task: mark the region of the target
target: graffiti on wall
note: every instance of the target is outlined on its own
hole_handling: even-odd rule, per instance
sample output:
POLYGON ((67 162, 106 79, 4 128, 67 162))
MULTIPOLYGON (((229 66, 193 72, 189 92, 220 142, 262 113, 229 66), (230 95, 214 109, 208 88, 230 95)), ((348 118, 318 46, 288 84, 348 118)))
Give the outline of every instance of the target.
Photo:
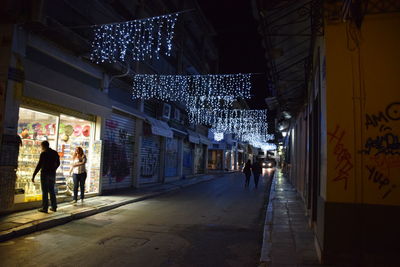
POLYGON ((360 152, 362 154, 366 156, 366 162, 365 167, 367 171, 367 178, 369 182, 377 186, 378 193, 383 200, 392 195, 392 191, 397 188, 396 181, 396 177, 398 176, 400 167, 400 142, 399 133, 400 111, 400 102, 391 102, 382 110, 372 113, 365 113, 365 126, 367 133, 367 137, 360 152))
POLYGON ((157 139, 154 139, 150 137, 147 137, 142 139, 141 158, 141 162, 140 173, 141 177, 148 178, 158 177, 158 170, 160 151, 159 143, 157 139))
POLYGON ((387 155, 400 155, 400 143, 399 134, 394 133, 391 125, 392 123, 400 120, 400 102, 395 102, 388 104, 384 111, 380 111, 374 114, 366 114, 366 129, 376 128, 379 129, 379 133, 380 134, 368 137, 361 153, 369 155, 378 155, 382 154, 387 155))
POLYGON ((152 177, 156 175, 157 166, 158 160, 158 155, 154 154, 152 149, 150 148, 145 148, 142 150, 145 155, 141 157, 141 171, 140 173, 142 177, 152 177))
POLYGON ((338 124, 333 132, 328 132, 328 143, 333 146, 333 153, 336 159, 336 164, 334 168, 336 172, 333 181, 336 182, 343 182, 344 191, 348 189, 348 183, 350 176, 350 172, 353 168, 353 162, 351 154, 344 144, 343 140, 346 134, 345 130, 341 129, 338 124))
POLYGON ((369 127, 379 127, 380 131, 391 130, 393 129, 389 126, 390 121, 391 122, 400 120, 400 102, 394 102, 392 103, 391 103, 386 107, 384 112, 380 111, 374 114, 366 114, 366 129, 368 130, 369 127))
POLYGON ((377 185, 378 189, 379 190, 383 192, 381 197, 384 199, 392 192, 392 190, 396 188, 397 186, 391 182, 391 180, 385 175, 378 170, 377 167, 373 166, 366 165, 366 168, 368 172, 368 180, 373 183, 377 185))

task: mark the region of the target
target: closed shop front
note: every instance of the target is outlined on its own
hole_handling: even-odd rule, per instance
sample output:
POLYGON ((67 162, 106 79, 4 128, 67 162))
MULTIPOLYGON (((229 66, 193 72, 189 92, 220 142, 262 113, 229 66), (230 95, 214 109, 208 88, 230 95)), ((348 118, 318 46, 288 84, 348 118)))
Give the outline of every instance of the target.
POLYGON ((193 174, 193 146, 195 146, 191 143, 187 141, 186 140, 183 144, 183 175, 189 175, 193 174))
POLYGON ((165 165, 165 176, 168 177, 173 177, 178 175, 178 139, 174 138, 166 138, 165 165))
MULTIPOLYGON (((172 131, 166 122, 158 120, 154 118, 146 116, 146 120, 143 127, 143 134, 140 154, 141 162, 139 183, 144 184, 161 182, 166 168, 162 166, 166 163, 165 158, 165 148, 167 139, 171 139, 169 145, 171 155, 172 154, 177 154, 172 152, 175 146, 177 147, 176 138, 174 142, 172 131)), ((170 171, 173 172, 172 168, 170 171)))
POLYGON ((102 186, 103 190, 110 190, 120 188, 130 187, 133 185, 134 155, 135 128, 136 120, 133 116, 114 110, 111 116, 105 120, 104 147, 103 166, 103 173, 102 186))
POLYGON ((148 136, 143 136, 142 140, 142 144, 140 154, 141 161, 140 174, 140 178, 139 182, 142 184, 150 183, 154 183, 159 181, 160 167, 161 136, 153 135, 148 136))

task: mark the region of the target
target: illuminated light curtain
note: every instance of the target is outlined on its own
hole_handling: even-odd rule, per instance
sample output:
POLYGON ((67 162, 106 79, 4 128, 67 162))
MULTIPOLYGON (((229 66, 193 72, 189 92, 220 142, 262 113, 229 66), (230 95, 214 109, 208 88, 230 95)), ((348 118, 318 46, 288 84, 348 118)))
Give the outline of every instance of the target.
POLYGON ((94 32, 94 37, 91 45, 92 49, 90 57, 92 61, 98 64, 104 62, 110 63, 127 60, 130 55, 134 61, 141 61, 147 58, 151 58, 154 56, 158 59, 162 52, 167 56, 171 56, 172 42, 174 35, 174 30, 178 17, 179 13, 164 15, 150 18, 117 23, 98 25, 93 26, 94 32))
POLYGON ((232 109, 224 110, 220 109, 212 110, 192 108, 189 114, 189 118, 195 123, 203 123, 211 126, 211 131, 215 134, 219 133, 230 134, 235 134, 237 140, 250 143, 251 144, 258 147, 264 147, 269 146, 268 141, 274 139, 274 136, 267 133, 268 129, 267 118, 267 110, 248 110, 232 109))
POLYGON ((243 132, 247 131, 246 129, 250 130, 257 126, 261 130, 267 131, 267 110, 253 110, 231 109, 206 109, 190 106, 188 110, 189 120, 191 123, 198 124, 206 124, 225 133, 237 133, 238 131, 243 132))
POLYGON ((132 99, 149 99, 153 98, 165 101, 177 101, 185 103, 187 106, 201 108, 226 108, 231 106, 234 100, 238 98, 247 99, 251 97, 250 93, 251 87, 251 74, 234 74, 212 75, 164 75, 142 74, 138 74, 133 77, 133 84, 132 99))

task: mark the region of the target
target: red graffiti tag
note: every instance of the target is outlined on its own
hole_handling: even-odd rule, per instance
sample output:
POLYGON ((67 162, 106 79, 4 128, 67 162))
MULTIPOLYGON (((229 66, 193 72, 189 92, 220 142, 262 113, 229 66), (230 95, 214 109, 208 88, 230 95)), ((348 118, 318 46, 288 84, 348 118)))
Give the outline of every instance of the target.
POLYGON ((342 141, 345 135, 345 131, 340 129, 341 128, 337 125, 333 133, 328 131, 329 140, 327 141, 331 144, 334 143, 334 150, 333 152, 336 157, 336 163, 335 170, 337 170, 336 177, 332 180, 336 182, 339 181, 344 181, 344 189, 347 190, 348 183, 350 172, 353 168, 352 157, 349 151, 344 145, 342 141))

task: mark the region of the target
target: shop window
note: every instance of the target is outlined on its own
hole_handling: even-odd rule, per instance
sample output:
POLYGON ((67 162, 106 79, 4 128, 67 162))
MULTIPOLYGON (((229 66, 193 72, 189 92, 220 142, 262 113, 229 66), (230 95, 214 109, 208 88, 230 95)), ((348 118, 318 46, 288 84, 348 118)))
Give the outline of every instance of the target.
POLYGON ((163 118, 169 119, 170 117, 171 109, 171 105, 167 104, 164 103, 163 108, 163 112, 162 114, 163 118))
POLYGON ((15 202, 23 202, 41 200, 41 192, 40 179, 36 178, 35 183, 30 182, 41 152, 41 142, 46 140, 50 143, 50 147, 55 148, 57 140, 57 135, 58 117, 50 114, 29 110, 30 109, 20 108, 18 127, 18 133, 23 141, 19 151, 16 187, 16 191, 15 202))
POLYGON ((175 108, 174 115, 174 117, 176 121, 180 121, 181 119, 181 115, 180 117, 181 114, 179 109, 175 108))
POLYGON ((58 196, 68 196, 72 195, 73 186, 72 177, 68 174, 71 167, 73 153, 77 146, 82 146, 88 160, 86 166, 87 172, 86 187, 85 189, 87 193, 97 193, 99 189, 99 173, 101 145, 100 141, 94 141, 94 123, 90 121, 85 120, 60 114, 54 115, 25 108, 20 108, 19 114, 18 133, 22 140, 18 161, 15 202, 25 202, 41 200, 41 196, 40 179, 36 179, 34 183, 30 182, 41 152, 41 142, 45 140, 49 141, 51 148, 57 150, 60 156, 60 166, 57 171, 56 178, 56 192, 58 196))

